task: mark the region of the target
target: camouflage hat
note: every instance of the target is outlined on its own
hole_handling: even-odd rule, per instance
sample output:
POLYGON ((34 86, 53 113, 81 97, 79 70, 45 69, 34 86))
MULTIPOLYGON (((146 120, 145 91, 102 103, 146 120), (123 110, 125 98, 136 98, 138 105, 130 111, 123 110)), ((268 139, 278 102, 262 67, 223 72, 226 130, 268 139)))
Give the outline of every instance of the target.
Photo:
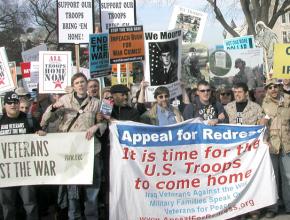
POLYGON ((276 80, 278 79, 272 78, 271 79, 267 79, 265 83, 265 86, 266 88, 271 85, 279 84, 280 83, 276 80))

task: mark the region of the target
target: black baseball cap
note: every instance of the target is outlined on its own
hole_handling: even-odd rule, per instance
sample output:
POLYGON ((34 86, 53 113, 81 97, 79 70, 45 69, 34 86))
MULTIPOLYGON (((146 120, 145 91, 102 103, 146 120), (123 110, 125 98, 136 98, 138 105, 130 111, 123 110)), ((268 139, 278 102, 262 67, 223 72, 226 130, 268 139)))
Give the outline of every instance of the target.
POLYGON ((129 88, 124 85, 120 84, 116 84, 118 85, 113 85, 110 89, 110 91, 112 94, 117 93, 128 93, 130 91, 129 88))
POLYGON ((4 104, 9 103, 18 103, 19 101, 19 96, 13 91, 9 91, 11 92, 6 92, 4 98, 4 104))

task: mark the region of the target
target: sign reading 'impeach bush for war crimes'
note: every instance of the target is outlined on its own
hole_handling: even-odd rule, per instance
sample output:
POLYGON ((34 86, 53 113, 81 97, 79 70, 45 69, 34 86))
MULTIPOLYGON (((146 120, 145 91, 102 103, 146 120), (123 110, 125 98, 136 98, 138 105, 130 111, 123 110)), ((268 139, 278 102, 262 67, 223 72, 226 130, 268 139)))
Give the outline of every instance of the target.
MULTIPOLYGON (((54 184, 58 185, 75 184, 91 184, 93 175, 94 147, 94 140, 92 139, 89 141, 85 139, 85 132, 75 132, 73 133, 60 133, 48 134, 45 136, 39 136, 34 134, 24 135, 14 135, 2 136, 0 140, 0 188, 5 187, 25 185, 31 185, 54 184)), ((0 129, 9 133, 13 132, 11 128, 7 127, 7 130, 0 129)))
POLYGON ((143 26, 127 26, 125 27, 110 28, 109 31, 109 45, 110 63, 113 64, 129 62, 141 61, 144 60, 144 41, 143 26))
POLYGON ((240 126, 226 125, 210 126, 200 123, 193 123, 193 120, 182 123, 164 127, 142 125, 131 122, 114 122, 110 127, 112 145, 110 163, 110 216, 110 220, 128 219, 127 213, 130 213, 130 219, 134 220, 147 219, 158 219, 162 220, 177 219, 218 219, 223 220, 274 204, 277 199, 276 184, 271 161, 267 145, 263 142, 264 126, 240 126))
POLYGON ((94 33, 94 26, 93 17, 94 5, 92 0, 57 0, 58 18, 58 39, 59 43, 72 43, 76 44, 83 43, 89 43, 89 34, 94 33))
POLYGON ((14 87, 13 79, 12 78, 9 67, 8 62, 8 60, 6 52, 4 47, 0 47, 0 94, 4 92, 12 90, 14 87))
POLYGON ((89 60, 90 68, 90 74, 95 76, 93 77, 99 77, 97 71, 105 70, 109 70, 110 69, 109 60, 108 41, 108 35, 109 34, 106 33, 102 34, 91 34, 90 37, 90 42, 89 46, 90 50, 89 60))
POLYGON ((71 66, 72 68, 71 57, 71 51, 41 51, 39 58, 39 89, 40 93, 65 93, 65 88, 70 85, 71 73, 72 73, 71 66))

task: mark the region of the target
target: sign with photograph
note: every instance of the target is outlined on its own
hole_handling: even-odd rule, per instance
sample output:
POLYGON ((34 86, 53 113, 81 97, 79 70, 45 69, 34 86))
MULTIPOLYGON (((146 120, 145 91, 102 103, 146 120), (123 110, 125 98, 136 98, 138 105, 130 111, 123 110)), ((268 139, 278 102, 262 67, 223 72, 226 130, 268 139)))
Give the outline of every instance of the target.
POLYGON ((136 25, 136 5, 135 0, 100 0, 99 3, 100 3, 99 8, 100 9, 101 27, 102 33, 107 33, 109 32, 109 28, 116 27, 131 26, 136 25))
POLYGON ((110 220, 128 219, 128 213, 130 213, 130 219, 160 219, 164 220, 175 219, 200 219, 219 220, 230 219, 237 216, 275 204, 278 198, 275 178, 268 147, 263 141, 265 127, 259 126, 249 126, 223 125, 211 126, 200 123, 195 123, 191 121, 163 127, 147 125, 140 125, 140 123, 115 121, 110 126, 110 142, 112 147, 110 153, 110 220))
POLYGON ((176 5, 173 10, 173 11, 169 25, 169 29, 179 28, 183 30, 182 42, 184 43, 188 43, 201 42, 202 37, 207 17, 207 14, 190 8, 181 7, 176 5))
POLYGON ((102 34, 92 34, 90 35, 89 52, 89 65, 90 73, 97 76, 98 75, 98 71, 107 70, 111 68, 109 61, 108 41, 108 35, 109 34, 106 33, 102 34))
POLYGON ((170 98, 174 98, 181 94, 179 83, 181 71, 181 53, 182 29, 175 29, 171 30, 159 32, 145 32, 145 49, 146 53, 145 66, 145 81, 150 82, 150 86, 146 87, 147 99, 149 102, 154 101, 154 92, 157 87, 163 85, 169 88, 170 94, 170 98))
POLYGON ((34 47, 28 50, 24 51, 21 53, 23 62, 39 61, 39 51, 47 51, 47 47, 46 44, 41 44, 41 45, 34 47))
POLYGON ((210 54, 209 58, 210 78, 215 85, 219 85, 223 84, 230 87, 234 84, 238 82, 246 82, 250 90, 259 87, 263 87, 263 85, 265 78, 263 74, 263 50, 260 48, 253 48, 251 49, 222 50, 216 50, 210 54))
POLYGON ((290 62, 289 64, 290 56, 290 44, 275 44, 274 47, 274 56, 273 71, 274 73, 272 77, 274 78, 283 79, 290 79, 290 62))
POLYGON ((127 27, 122 27, 110 28, 109 31, 109 46, 110 63, 113 64, 141 61, 144 60, 144 39, 143 26, 125 26, 127 27))
POLYGON ((72 43, 76 44, 85 43, 89 43, 89 34, 94 33, 94 21, 93 17, 94 13, 94 0, 69 0, 71 1, 64 0, 57 0, 58 18, 58 43, 72 43))
POLYGON ((226 39, 224 41, 224 46, 225 50, 240 49, 256 48, 255 47, 255 41, 253 35, 248 35, 250 36, 243 36, 234 38, 226 39))
POLYGON ((15 87, 10 70, 8 63, 8 60, 5 48, 4 47, 0 47, 0 94, 5 92, 8 91, 13 90, 15 87))
POLYGON ((72 70, 71 51, 45 51, 40 52, 39 71, 39 93, 65 93, 65 88, 70 85, 71 76, 72 74, 72 70))

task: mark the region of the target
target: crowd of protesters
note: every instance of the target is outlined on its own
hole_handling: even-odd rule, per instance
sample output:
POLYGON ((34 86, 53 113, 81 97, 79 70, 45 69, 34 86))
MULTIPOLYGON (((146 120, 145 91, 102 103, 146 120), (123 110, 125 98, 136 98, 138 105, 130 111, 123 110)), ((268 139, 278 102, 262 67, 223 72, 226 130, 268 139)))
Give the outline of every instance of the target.
MULTIPOLYGON (((130 94, 130 90, 127 86, 119 84, 101 89, 97 80, 93 79, 88 80, 84 74, 76 73, 71 80, 72 88, 68 88, 66 94, 38 94, 38 100, 33 102, 29 94, 21 87, 12 92, 6 92, 4 99, 3 115, 0 120, 0 125, 24 122, 26 133, 37 133, 44 136, 47 132, 67 132, 84 131, 86 140, 95 137, 95 148, 93 182, 90 186, 71 185, 67 186, 32 186, 10 187, 0 189, 0 220, 25 219, 39 219, 48 214, 48 208, 54 206, 55 219, 109 219, 109 155, 110 151, 109 134, 109 124, 111 120, 128 120, 160 126, 169 125, 193 118, 203 121, 212 126, 223 123, 246 125, 264 125, 268 127, 267 143, 268 143, 277 183, 281 198, 276 204, 263 210, 255 211, 239 217, 239 219, 259 219, 263 212, 267 218, 274 218, 279 212, 279 203, 283 204, 286 213, 290 215, 290 161, 289 156, 290 148, 289 131, 290 109, 289 80, 279 81, 275 79, 270 79, 265 82, 265 87, 249 91, 248 85, 244 82, 236 82, 232 88, 221 85, 217 89, 204 80, 198 82, 196 88, 185 88, 181 82, 182 96, 179 106, 171 105, 173 100, 167 87, 161 85, 154 91, 154 103, 147 103, 145 99, 145 90, 149 83, 141 81, 139 91, 135 94, 130 94), (109 118, 99 112, 102 99, 111 100, 114 104, 109 118), (136 103, 129 102, 134 99, 136 103)), ((6 135, 2 131, 0 126, 0 135, 6 135)))

